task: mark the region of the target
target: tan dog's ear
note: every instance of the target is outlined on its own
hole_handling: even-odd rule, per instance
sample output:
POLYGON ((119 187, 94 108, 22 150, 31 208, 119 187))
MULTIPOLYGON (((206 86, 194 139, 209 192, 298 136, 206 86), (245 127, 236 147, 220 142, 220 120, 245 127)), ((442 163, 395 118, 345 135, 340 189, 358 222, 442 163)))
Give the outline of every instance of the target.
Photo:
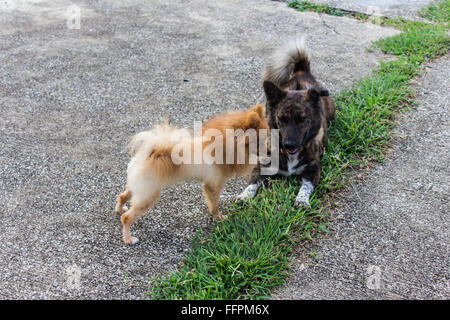
POLYGON ((257 113, 253 111, 249 113, 247 117, 247 128, 255 128, 255 129, 259 127, 261 119, 258 113, 257 113))
POLYGON ((264 118, 264 109, 263 105, 259 104, 255 105, 252 109, 254 111, 259 115, 261 119, 264 118))

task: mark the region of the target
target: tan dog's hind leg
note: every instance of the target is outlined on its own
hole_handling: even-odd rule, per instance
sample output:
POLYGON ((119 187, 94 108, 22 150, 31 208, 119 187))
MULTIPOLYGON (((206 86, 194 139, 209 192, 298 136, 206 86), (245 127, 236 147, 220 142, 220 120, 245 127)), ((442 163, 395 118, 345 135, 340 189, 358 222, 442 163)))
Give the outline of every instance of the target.
POLYGON ((140 240, 136 237, 132 237, 130 229, 131 225, 137 218, 145 213, 148 208, 153 207, 156 203, 158 199, 160 193, 158 191, 149 198, 144 204, 136 204, 132 202, 131 208, 125 213, 121 217, 123 237, 124 244, 135 244, 140 240))
POLYGON ((117 197, 117 201, 116 205, 115 210, 118 214, 122 214, 123 212, 128 210, 125 206, 124 208, 125 203, 130 200, 132 195, 130 190, 126 186, 126 190, 117 197))
POLYGON ((205 182, 203 185, 203 193, 208 206, 210 212, 216 220, 222 220, 226 218, 226 217, 222 215, 219 211, 219 202, 220 194, 225 182, 224 179, 219 179, 219 181, 209 182, 205 182))

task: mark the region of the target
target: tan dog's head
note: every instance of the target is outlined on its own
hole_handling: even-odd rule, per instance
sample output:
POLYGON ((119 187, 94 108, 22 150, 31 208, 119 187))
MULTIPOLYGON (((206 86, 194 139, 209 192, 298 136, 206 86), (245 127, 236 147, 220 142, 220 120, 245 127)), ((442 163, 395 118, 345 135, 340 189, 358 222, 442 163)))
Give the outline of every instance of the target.
MULTIPOLYGON (((264 145, 268 148, 268 140, 267 140, 270 136, 270 128, 266 119, 265 114, 265 108, 260 104, 259 104, 245 111, 246 115, 245 117, 246 123, 242 127, 243 132, 249 132, 246 130, 256 130, 256 142, 258 146, 264 145), (260 130, 266 131, 262 133, 260 130)), ((249 136, 245 135, 245 144, 248 148, 249 142, 249 136)))
POLYGON ((257 131, 261 129, 269 130, 269 126, 266 120, 264 107, 260 104, 248 109, 244 111, 233 111, 221 114, 212 118, 203 124, 203 132, 211 128, 221 130, 225 135, 225 130, 230 129, 238 130, 240 129, 244 131, 244 132, 249 129, 253 129, 257 131))
POLYGON ((265 115, 264 107, 260 104, 258 104, 251 108, 246 111, 247 115, 247 119, 246 117, 247 122, 245 126, 244 131, 248 129, 254 129, 258 131, 258 130, 263 129, 269 130, 269 126, 266 120, 265 115))

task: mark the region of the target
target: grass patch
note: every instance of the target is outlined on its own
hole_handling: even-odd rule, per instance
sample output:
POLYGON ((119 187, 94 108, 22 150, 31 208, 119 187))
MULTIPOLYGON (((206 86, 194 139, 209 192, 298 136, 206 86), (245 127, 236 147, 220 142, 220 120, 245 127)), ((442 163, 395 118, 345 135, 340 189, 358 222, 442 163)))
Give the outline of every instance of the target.
MULTIPOLYGON (((344 16, 354 18, 364 22, 371 20, 373 24, 387 25, 404 30, 412 27, 425 26, 430 25, 424 22, 405 19, 400 17, 392 18, 381 16, 372 16, 368 14, 344 9, 334 8, 327 4, 317 4, 313 2, 301 0, 292 0, 288 2, 288 6, 302 12, 308 11, 337 16, 344 16)), ((444 24, 447 28, 450 21, 450 0, 444 0, 442 1, 437 1, 424 8, 419 11, 419 15, 433 22, 439 22, 444 24)))
POLYGON ((338 16, 343 16, 348 14, 347 12, 341 9, 338 9, 334 8, 327 4, 317 4, 312 2, 306 1, 301 1, 293 0, 295 1, 290 1, 288 2, 288 6, 297 10, 298 11, 313 11, 315 12, 338 16))
POLYGON ((283 283, 287 275, 287 267, 289 263, 288 255, 292 247, 292 230, 301 228, 305 232, 313 227, 309 224, 308 219, 299 219, 299 216, 318 214, 318 209, 317 201, 313 202, 314 209, 310 211, 303 210, 297 212, 290 206, 298 188, 294 183, 287 181, 273 181, 273 190, 263 190, 262 195, 251 201, 245 206, 234 204, 228 211, 229 219, 214 226, 213 231, 208 234, 199 233, 195 239, 191 251, 187 256, 181 269, 169 275, 164 279, 156 279, 154 288, 149 296, 154 299, 254 299, 267 298, 270 294, 272 288, 283 283))
MULTIPOLYGON (((299 186, 295 179, 272 180, 270 189, 265 189, 254 199, 245 205, 234 204, 226 210, 229 217, 226 221, 216 224, 211 232, 205 233, 199 232, 193 241, 192 247, 180 269, 163 277, 159 276, 153 279, 148 298, 155 299, 261 299, 269 297, 272 289, 285 281, 290 262, 290 255, 294 242, 310 240, 322 232, 330 232, 326 208, 331 204, 327 194, 349 183, 348 168, 367 165, 368 161, 382 161, 394 126, 393 118, 396 111, 403 106, 413 104, 409 82, 420 70, 422 64, 428 60, 449 52, 449 41, 445 26, 398 19, 384 19, 384 23, 404 30, 401 34, 377 41, 373 45, 388 53, 398 55, 398 59, 382 63, 371 75, 361 79, 356 87, 341 92, 334 98, 337 106, 336 117, 329 126, 329 144, 321 162, 322 178, 311 199, 311 208, 295 209, 292 205, 299 186)), ((290 1, 289 6, 296 8, 312 8, 336 15, 328 6, 306 7, 305 1, 290 1)))
MULTIPOLYGON (((377 41, 375 45, 379 47, 383 52, 398 55, 404 55, 409 57, 417 63, 420 63, 427 59, 431 59, 444 54, 449 50, 449 38, 446 32, 446 27, 441 25, 433 25, 421 23, 416 23, 413 25, 407 25, 404 32, 398 35, 377 41)), ((395 24, 399 22, 395 20, 389 23, 395 24)))
POLYGON ((309 11, 342 17, 343 16, 350 17, 365 21, 371 18, 371 16, 364 13, 343 9, 338 8, 334 8, 327 4, 317 4, 313 2, 300 0, 292 0, 288 2, 288 6, 302 12, 309 11))
POLYGON ((420 10, 419 13, 420 16, 429 20, 433 22, 448 23, 446 24, 450 23, 450 0, 446 0, 442 1, 436 1, 428 6, 420 10))

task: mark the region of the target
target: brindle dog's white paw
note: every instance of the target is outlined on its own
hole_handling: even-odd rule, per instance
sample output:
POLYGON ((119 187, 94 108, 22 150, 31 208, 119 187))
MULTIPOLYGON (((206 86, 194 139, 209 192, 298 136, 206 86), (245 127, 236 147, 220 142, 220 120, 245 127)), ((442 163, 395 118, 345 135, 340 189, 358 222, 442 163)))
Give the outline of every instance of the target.
POLYGON ((309 199, 307 198, 302 198, 296 197, 296 198, 294 202, 294 207, 297 209, 303 206, 308 207, 310 207, 309 199))
POLYGON ((259 185, 257 184, 251 184, 247 186, 245 190, 236 197, 236 202, 244 202, 255 197, 256 196, 259 189, 259 185))
POLYGON ((302 185, 295 199, 294 204, 295 208, 299 208, 302 206, 310 207, 309 198, 314 189, 312 183, 305 179, 302 179, 302 185))

